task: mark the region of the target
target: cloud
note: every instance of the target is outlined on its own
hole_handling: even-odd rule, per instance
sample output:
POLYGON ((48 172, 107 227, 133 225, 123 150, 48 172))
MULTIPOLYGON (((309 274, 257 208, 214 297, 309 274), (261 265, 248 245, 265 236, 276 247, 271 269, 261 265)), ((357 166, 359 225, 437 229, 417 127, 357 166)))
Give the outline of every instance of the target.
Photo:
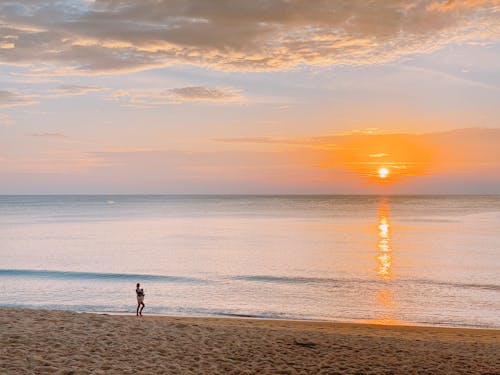
POLYGON ((24 94, 14 91, 0 90, 0 107, 10 107, 28 105, 32 105, 37 103, 31 95, 24 94))
POLYGON ((107 90, 106 88, 97 86, 79 85, 62 85, 52 91, 53 94, 51 96, 59 97, 62 96, 70 96, 85 95, 85 94, 107 90))
POLYGON ((2 113, 0 113, 0 126, 6 126, 14 124, 14 121, 10 115, 2 113))
POLYGON ((0 107, 10 107, 32 105, 37 104, 39 99, 48 98, 57 98, 67 96, 72 96, 88 94, 88 93, 106 90, 105 88, 93 86, 69 85, 62 85, 57 88, 44 93, 32 93, 30 94, 12 90, 0 90, 0 107))
POLYGON ((57 139, 64 139, 69 138, 63 134, 59 133, 32 133, 34 134, 29 134, 29 136, 38 138, 57 139))
POLYGON ((498 11, 498 5, 500 5, 500 1, 496 0, 449 0, 445 1, 441 1, 435 1, 428 5, 427 8, 428 10, 433 11, 447 12, 459 8, 472 8, 478 6, 484 5, 488 5, 497 6, 492 8, 498 11))
POLYGON ((390 156, 389 154, 385 153, 377 153, 375 154, 369 154, 368 156, 371 158, 381 158, 385 157, 390 156))
POLYGON ((227 143, 254 144, 261 144, 295 146, 302 146, 320 148, 333 148, 336 146, 332 142, 339 139, 334 136, 312 137, 291 138, 287 137, 263 136, 259 136, 257 137, 246 137, 224 138, 212 138, 213 141, 227 143))
POLYGON ((229 88, 197 86, 174 88, 161 91, 138 91, 118 90, 112 93, 111 99, 116 100, 127 106, 142 108, 150 108, 163 105, 178 104, 188 102, 208 102, 223 103, 240 102, 245 100, 239 91, 233 88, 229 88))
POLYGON ((363 0, 270 0, 250 1, 222 0, 208 3, 204 0, 169 1, 165 0, 142 0, 54 1, 0 2, 0 62, 28 66, 33 74, 76 74, 121 73, 185 63, 219 69, 244 71, 289 69, 301 64, 320 65, 361 65, 390 61, 402 56, 415 53, 427 53, 450 43, 485 42, 498 40, 500 29, 498 21, 499 0, 442 1, 428 0, 384 0, 367 2, 363 0))
POLYGON ((209 101, 232 100, 240 96, 235 91, 230 89, 216 88, 207 87, 199 86, 188 87, 176 88, 169 90, 168 93, 182 101, 209 101))

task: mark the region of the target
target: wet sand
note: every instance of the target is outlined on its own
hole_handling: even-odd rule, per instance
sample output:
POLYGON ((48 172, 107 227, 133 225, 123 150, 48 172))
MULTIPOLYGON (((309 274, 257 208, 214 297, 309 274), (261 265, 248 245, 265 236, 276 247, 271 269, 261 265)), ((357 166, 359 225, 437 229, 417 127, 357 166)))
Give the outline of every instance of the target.
POLYGON ((146 316, 142 319, 131 316, 104 315, 42 310, 9 309, 3 308, 0 312, 0 374, 7 374, 272 374, 500 374, 500 330, 490 330, 311 322, 222 318, 164 317, 146 316))

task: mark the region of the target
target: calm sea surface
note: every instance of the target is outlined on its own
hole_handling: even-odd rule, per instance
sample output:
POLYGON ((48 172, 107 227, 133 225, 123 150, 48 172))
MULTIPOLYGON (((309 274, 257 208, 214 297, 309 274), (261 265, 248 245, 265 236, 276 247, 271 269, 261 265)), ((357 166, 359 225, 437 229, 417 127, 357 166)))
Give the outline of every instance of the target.
POLYGON ((338 321, 354 321, 500 328, 500 196, 430 196, 400 197, 318 196, 0 196, 0 306, 4 306, 108 312, 135 312, 135 284, 140 281, 146 292, 146 313, 189 315, 241 316, 338 321))

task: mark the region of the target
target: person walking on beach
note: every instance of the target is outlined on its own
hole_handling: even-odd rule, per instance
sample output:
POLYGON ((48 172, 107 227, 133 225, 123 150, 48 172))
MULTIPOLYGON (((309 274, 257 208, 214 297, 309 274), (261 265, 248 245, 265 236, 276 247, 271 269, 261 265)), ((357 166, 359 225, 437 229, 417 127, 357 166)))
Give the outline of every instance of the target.
POLYGON ((136 316, 141 316, 142 318, 142 312, 145 306, 144 301, 144 295, 145 297, 144 290, 140 287, 140 283, 137 283, 136 287, 137 303, 138 303, 136 312, 136 316))

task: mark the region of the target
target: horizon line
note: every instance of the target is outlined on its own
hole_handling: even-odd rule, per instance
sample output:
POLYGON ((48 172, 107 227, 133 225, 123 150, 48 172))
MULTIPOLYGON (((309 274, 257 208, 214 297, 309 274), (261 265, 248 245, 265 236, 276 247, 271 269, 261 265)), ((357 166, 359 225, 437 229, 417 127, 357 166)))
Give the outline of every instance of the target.
POLYGON ((341 197, 396 197, 435 196, 500 196, 500 192, 498 193, 418 193, 408 194, 404 193, 386 194, 347 194, 341 193, 337 194, 303 193, 304 194, 296 193, 221 193, 65 193, 25 194, 0 194, 0 197, 26 197, 49 196, 163 196, 204 197, 226 196, 231 197, 332 197, 336 196, 341 197))

